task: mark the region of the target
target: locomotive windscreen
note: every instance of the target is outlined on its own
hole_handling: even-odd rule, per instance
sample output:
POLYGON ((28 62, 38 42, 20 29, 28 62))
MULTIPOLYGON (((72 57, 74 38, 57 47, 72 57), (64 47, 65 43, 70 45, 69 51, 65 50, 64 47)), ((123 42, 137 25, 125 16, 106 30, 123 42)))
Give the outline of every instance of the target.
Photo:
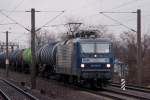
POLYGON ((101 44, 103 43, 96 43, 96 53, 109 53, 110 51, 110 44, 106 43, 101 44))
POLYGON ((108 43, 82 43, 80 44, 81 46, 81 53, 109 53, 110 51, 110 44, 108 43))

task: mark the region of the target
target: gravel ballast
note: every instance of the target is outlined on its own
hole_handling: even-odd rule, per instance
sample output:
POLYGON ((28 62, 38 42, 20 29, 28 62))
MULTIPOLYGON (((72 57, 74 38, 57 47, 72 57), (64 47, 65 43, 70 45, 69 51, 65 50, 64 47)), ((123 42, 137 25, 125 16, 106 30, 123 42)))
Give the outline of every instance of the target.
MULTIPOLYGON (((30 75, 28 74, 24 74, 16 72, 11 72, 10 70, 9 75, 10 76, 6 79, 12 82, 20 87, 25 90, 32 94, 38 98, 40 99, 38 100, 108 100, 104 97, 103 97, 82 91, 75 89, 71 89, 73 88, 66 87, 62 85, 58 84, 59 83, 53 80, 49 80, 37 77, 36 84, 37 82, 37 86, 36 89, 30 89, 30 75)), ((6 74, 4 69, 0 69, 0 76, 1 78, 5 78, 6 80, 5 74, 6 74)))

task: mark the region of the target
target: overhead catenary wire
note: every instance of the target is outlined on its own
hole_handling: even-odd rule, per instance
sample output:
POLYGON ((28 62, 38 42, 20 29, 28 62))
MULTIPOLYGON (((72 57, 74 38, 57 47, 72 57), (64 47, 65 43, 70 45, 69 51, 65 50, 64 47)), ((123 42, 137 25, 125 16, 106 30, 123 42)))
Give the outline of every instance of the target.
MULTIPOLYGON (((0 10, 0 13, 4 16, 13 22, 14 22, 14 24, 16 24, 23 28, 26 30, 30 32, 30 29, 27 28, 25 26, 17 22, 18 22, 3 12, 4 12, 0 10)), ((40 28, 37 29, 40 30, 41 28, 49 24, 51 22, 54 21, 55 19, 64 13, 64 11, 59 11, 59 12, 62 12, 47 22, 46 24, 42 25, 40 28)), ((0 25, 5 25, 5 24, 0 24, 0 25)), ((37 12, 41 12, 41 11, 37 11, 37 12)), ((26 11, 26 12, 29 12, 29 11, 26 11)), ((13 23, 10 23, 10 24, 13 24, 13 23)), ((8 23, 9 24, 9 23, 8 23)))
MULTIPOLYGON (((125 23, 129 23, 130 22, 135 21, 135 17, 125 20, 125 23)), ((150 14, 145 14, 147 15, 143 15, 142 18, 145 18, 143 19, 148 18, 150 17, 150 14)))
POLYGON ((31 31, 28 29, 23 25, 19 23, 15 20, 1 11, 0 12, 1 14, 6 17, 13 22, 14 22, 21 27, 28 31, 31 31))
POLYGON ((115 22, 116 22, 122 26, 123 26, 128 29, 129 29, 134 32, 137 32, 135 30, 131 28, 117 20, 103 13, 99 13, 106 17, 114 21, 115 22))
MULTIPOLYGON (((21 0, 14 8, 15 9, 11 10, 9 15, 11 15, 13 11, 17 9, 24 1, 25 0, 21 0)), ((5 20, 1 20, 0 23, 1 23, 5 20)), ((5 10, 0 10, 1 11, 7 11, 5 10)))
POLYGON ((64 26, 68 24, 56 24, 54 25, 46 25, 43 27, 55 27, 64 26))
POLYGON ((21 7, 21 4, 26 0, 21 0, 14 8, 12 11, 16 10, 20 5, 21 7))
POLYGON ((1 25, 7 25, 14 24, 18 24, 16 23, 2 23, 4 24, 0 24, 1 25))
POLYGON ((48 21, 43 25, 36 30, 36 31, 40 31, 39 30, 47 25, 56 19, 64 13, 66 11, 61 11, 61 13, 57 15, 48 21))
POLYGON ((113 27, 122 26, 119 24, 109 24, 111 25, 107 24, 109 25, 101 25, 105 27, 105 26, 108 27, 113 27))
MULTIPOLYGON (((105 11, 99 13, 138 13, 134 11, 130 12, 115 12, 117 11, 113 12, 114 11, 108 12, 103 12, 105 11)), ((130 22, 134 20, 135 20, 135 18, 131 18, 127 20, 126 19, 125 23, 129 22, 130 20, 130 22)))
POLYGON ((130 5, 138 1, 141 1, 139 0, 130 0, 132 1, 128 1, 121 4, 115 7, 108 9, 111 10, 116 9, 124 7, 128 5, 130 5))
POLYGON ((103 12, 105 11, 99 13, 138 13, 134 11, 132 12, 115 12, 117 11, 113 12, 103 12))
POLYGON ((16 12, 20 13, 20 12, 24 13, 26 11, 22 10, 12 10, 0 9, 1 11, 11 13, 8 15, 12 15, 10 14, 14 12, 16 13, 16 12))
POLYGON ((51 12, 49 13, 56 12, 63 12, 65 11, 61 11, 51 10, 47 10, 43 11, 41 10, 38 12, 48 12, 46 13, 51 12))
MULTIPOLYGON (((17 13, 18 11, 18 13, 22 12, 22 13, 26 12, 30 12, 31 11, 19 10, 10 10, 4 9, 0 9, 1 11, 8 12, 13 12, 17 13)), ((43 13, 41 12, 46 13, 50 13, 54 12, 52 13, 60 12, 64 12, 62 11, 50 10, 39 10, 41 11, 37 11, 35 12, 39 12, 43 13)))

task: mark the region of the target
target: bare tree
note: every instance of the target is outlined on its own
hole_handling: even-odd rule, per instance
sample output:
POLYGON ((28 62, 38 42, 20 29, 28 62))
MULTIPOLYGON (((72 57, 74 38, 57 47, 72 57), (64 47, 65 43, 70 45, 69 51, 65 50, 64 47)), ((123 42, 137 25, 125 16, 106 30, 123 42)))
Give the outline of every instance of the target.
MULTIPOLYGON (((117 43, 116 46, 115 50, 116 54, 116 56, 117 58, 122 60, 122 61, 127 63, 128 64, 128 68, 129 74, 127 80, 128 78, 128 82, 133 84, 136 83, 136 77, 137 73, 136 75, 137 67, 136 69, 137 63, 137 46, 136 33, 129 32, 125 32, 120 35, 120 40, 119 42, 115 42, 117 43)), ((142 73, 144 73, 142 77, 143 77, 142 79, 143 85, 146 85, 146 83, 150 82, 150 79, 147 77, 150 77, 149 70, 150 72, 150 67, 149 69, 150 63, 149 61, 150 57, 150 35, 144 34, 142 38, 142 66, 143 64, 142 68, 142 70, 143 68, 142 73)))
POLYGON ((36 46, 41 46, 45 44, 46 43, 55 42, 56 40, 55 34, 51 32, 50 32, 47 30, 41 30, 37 32, 36 35, 36 46))
POLYGON ((73 22, 69 22, 67 26, 66 24, 67 30, 66 34, 65 34, 61 37, 63 40, 67 38, 71 35, 71 39, 73 37, 89 37, 93 35, 96 37, 101 37, 106 36, 107 30, 107 28, 105 26, 101 25, 90 25, 90 26, 83 24, 85 25, 81 25, 81 23, 79 22, 73 22), (71 27, 70 23, 73 25, 71 27))

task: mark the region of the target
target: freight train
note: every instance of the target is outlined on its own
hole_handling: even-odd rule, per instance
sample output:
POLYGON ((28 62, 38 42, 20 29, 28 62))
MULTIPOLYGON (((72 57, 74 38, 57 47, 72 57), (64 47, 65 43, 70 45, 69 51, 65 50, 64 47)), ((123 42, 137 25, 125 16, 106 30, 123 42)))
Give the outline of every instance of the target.
MULTIPOLYGON (((102 86, 107 84, 112 78, 112 77, 114 58, 112 46, 112 42, 110 40, 101 38, 73 38, 75 39, 71 39, 59 42, 49 43, 44 45, 37 50, 36 51, 36 61, 38 68, 38 72, 42 74, 44 76, 51 76, 53 75, 59 77, 59 78, 73 83, 88 84, 92 86, 102 86)), ((31 50, 32 49, 28 48, 27 49, 17 50, 14 51, 9 54, 10 64, 10 68, 15 70, 22 71, 28 71, 30 70, 31 56, 31 50)), ((0 62, 1 66, 4 66, 5 62, 5 53, 0 53, 0 62)))

